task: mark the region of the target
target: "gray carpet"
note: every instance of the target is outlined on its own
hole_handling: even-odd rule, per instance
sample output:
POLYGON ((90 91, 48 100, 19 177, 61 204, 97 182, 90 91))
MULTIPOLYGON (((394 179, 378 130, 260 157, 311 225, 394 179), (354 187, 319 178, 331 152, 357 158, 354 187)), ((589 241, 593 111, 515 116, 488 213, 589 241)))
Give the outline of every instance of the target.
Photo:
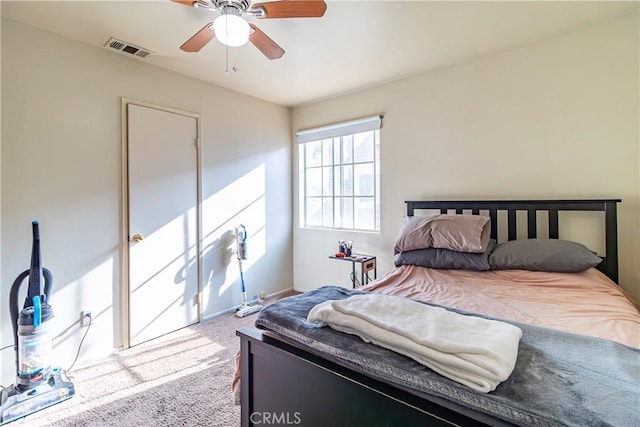
POLYGON ((177 331, 160 338, 121 352, 101 363, 71 372, 76 394, 73 398, 14 422, 10 426, 176 426, 240 426, 240 409, 233 404, 230 384, 235 370, 235 356, 239 346, 239 339, 235 334, 236 329, 253 325, 256 314, 241 319, 230 313, 218 318, 177 331))

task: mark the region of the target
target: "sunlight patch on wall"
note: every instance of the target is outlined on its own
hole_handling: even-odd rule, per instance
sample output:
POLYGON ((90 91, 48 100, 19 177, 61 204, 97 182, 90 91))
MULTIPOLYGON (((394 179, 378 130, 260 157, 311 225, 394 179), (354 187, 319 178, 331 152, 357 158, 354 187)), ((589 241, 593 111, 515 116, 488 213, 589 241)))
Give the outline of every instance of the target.
POLYGON ((114 258, 109 258, 76 280, 58 288, 55 284, 51 301, 55 316, 53 320, 54 329, 53 349, 61 347, 68 349, 58 354, 73 354, 78 345, 84 330, 80 328, 80 311, 91 311, 93 318, 93 323, 88 339, 83 345, 83 353, 87 354, 90 347, 99 346, 103 349, 111 349, 113 345, 112 325, 113 317, 113 302, 111 293, 114 281, 114 258))
POLYGON ((236 257, 235 228, 241 224, 245 226, 248 234, 247 242, 248 258, 243 264, 244 273, 265 254, 266 242, 266 203, 265 199, 266 179, 266 170, 265 165, 261 164, 219 191, 203 200, 202 210, 203 214, 203 269, 204 289, 203 296, 206 305, 212 295, 221 295, 238 282, 239 276, 238 262, 236 257))
MULTIPOLYGON (((250 284, 247 280, 247 271, 265 254, 266 248, 266 230, 264 224, 260 229, 252 228, 258 226, 258 220, 253 220, 265 215, 265 201, 263 197, 243 211, 241 217, 245 217, 246 220, 241 222, 247 229, 247 260, 244 260, 242 265, 245 276, 245 280, 247 287, 247 292, 249 299, 254 294, 258 292, 255 284, 250 284)), ((233 261, 228 265, 226 275, 227 279, 218 291, 218 295, 222 295, 225 292, 240 279, 238 262, 235 252, 235 239, 233 242, 233 261)))

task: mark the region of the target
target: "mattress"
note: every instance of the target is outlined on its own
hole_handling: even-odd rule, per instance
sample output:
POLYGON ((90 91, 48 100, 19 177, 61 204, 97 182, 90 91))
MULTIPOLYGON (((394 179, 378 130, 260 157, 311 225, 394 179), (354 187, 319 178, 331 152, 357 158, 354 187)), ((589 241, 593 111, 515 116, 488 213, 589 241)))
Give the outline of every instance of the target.
POLYGON ((402 265, 370 284, 357 288, 362 291, 401 296, 502 319, 612 340, 631 347, 640 348, 640 314, 636 303, 627 292, 595 268, 578 273, 558 273, 518 270, 475 271, 433 269, 412 265, 402 265))

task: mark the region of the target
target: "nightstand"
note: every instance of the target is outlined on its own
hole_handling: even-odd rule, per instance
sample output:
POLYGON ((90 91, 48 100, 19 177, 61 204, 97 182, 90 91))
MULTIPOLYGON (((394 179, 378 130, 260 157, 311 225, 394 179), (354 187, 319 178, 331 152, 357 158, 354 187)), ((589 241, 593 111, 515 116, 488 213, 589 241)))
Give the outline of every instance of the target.
POLYGON ((348 257, 338 257, 334 255, 329 256, 330 259, 352 262, 352 267, 351 278, 353 289, 360 285, 367 284, 370 282, 369 272, 373 269, 374 279, 377 279, 377 265, 375 256, 359 254, 355 254, 348 257), (360 264, 360 281, 358 281, 356 274, 356 264, 360 264))

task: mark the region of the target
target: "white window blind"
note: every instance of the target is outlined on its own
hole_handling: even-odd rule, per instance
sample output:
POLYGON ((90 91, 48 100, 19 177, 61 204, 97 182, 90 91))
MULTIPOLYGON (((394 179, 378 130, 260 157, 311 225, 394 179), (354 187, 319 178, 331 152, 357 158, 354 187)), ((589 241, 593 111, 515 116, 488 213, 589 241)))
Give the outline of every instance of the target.
POLYGON ((378 115, 339 123, 310 129, 298 131, 296 135, 298 143, 302 143, 326 139, 353 134, 380 129, 381 126, 382 116, 378 115))

